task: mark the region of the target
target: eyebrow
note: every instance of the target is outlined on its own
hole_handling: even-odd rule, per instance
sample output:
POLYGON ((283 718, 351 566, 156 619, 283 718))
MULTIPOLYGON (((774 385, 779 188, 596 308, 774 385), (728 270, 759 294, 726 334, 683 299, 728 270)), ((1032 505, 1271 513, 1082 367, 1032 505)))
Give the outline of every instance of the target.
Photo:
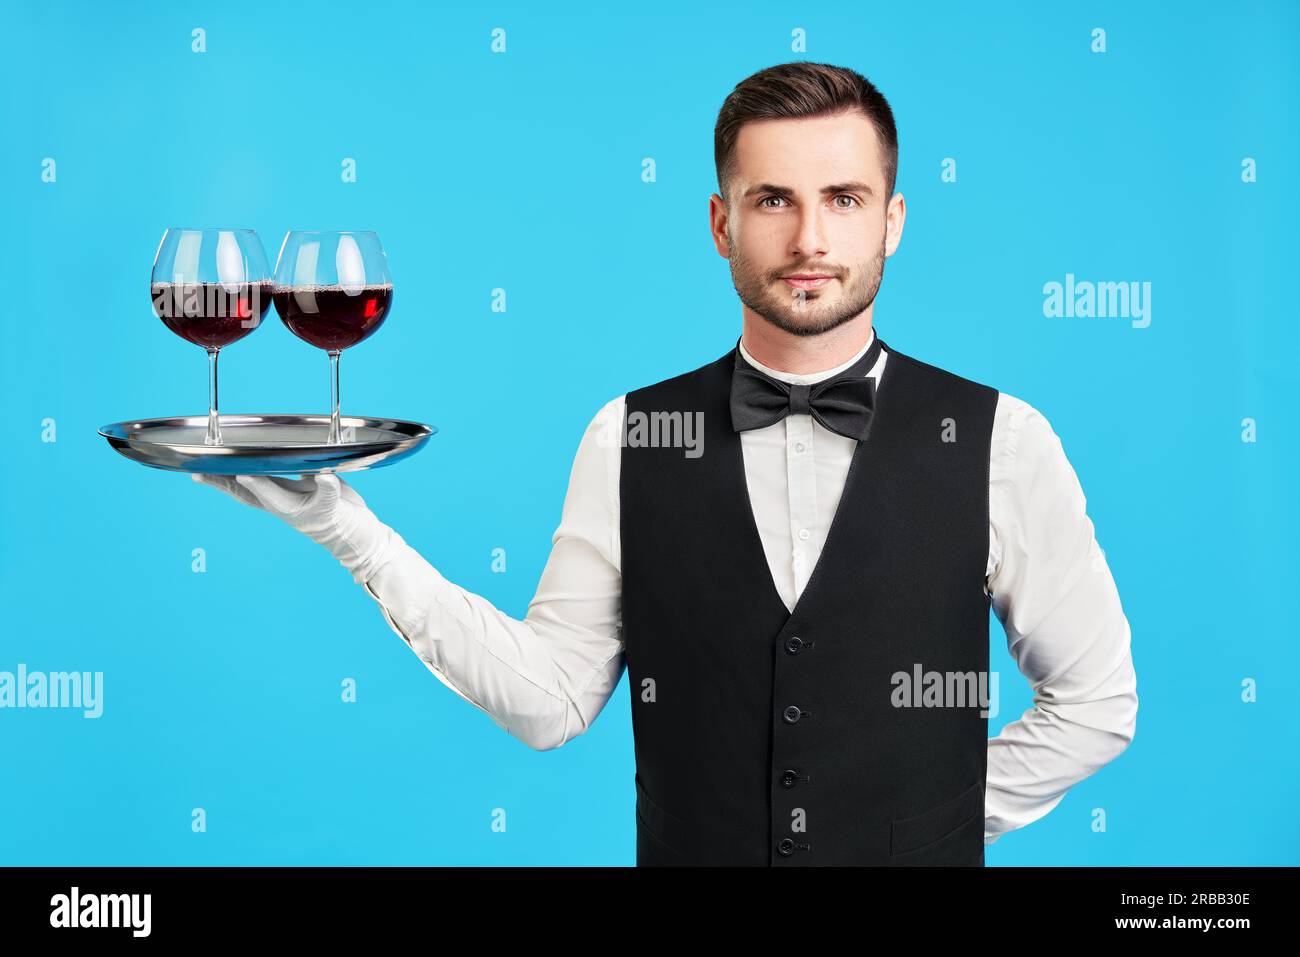
MULTIPOLYGON (((876 195, 870 186, 865 183, 856 181, 833 184, 824 187, 819 191, 823 195, 827 195, 851 192, 860 192, 870 196, 876 195)), ((791 188, 767 183, 754 185, 743 194, 747 197, 763 193, 787 197, 793 196, 794 192, 791 188)))

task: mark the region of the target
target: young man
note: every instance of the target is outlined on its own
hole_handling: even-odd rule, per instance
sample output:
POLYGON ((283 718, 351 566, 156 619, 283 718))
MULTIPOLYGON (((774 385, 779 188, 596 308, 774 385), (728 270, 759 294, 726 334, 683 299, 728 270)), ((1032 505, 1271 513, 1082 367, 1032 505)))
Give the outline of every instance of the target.
POLYGON ((742 334, 727 354, 691 372, 618 396, 598 413, 581 441, 551 554, 524 621, 447 581, 334 475, 297 479, 200 477, 251 504, 270 510, 329 548, 378 602, 387 620, 441 681, 534 749, 555 748, 588 729, 628 668, 636 754, 637 864, 983 864, 985 844, 1048 813, 1071 786, 1117 756, 1134 736, 1137 699, 1128 625, 1073 470, 1048 422, 1026 402, 893 351, 874 333, 873 306, 885 262, 901 241, 906 209, 895 187, 899 143, 890 107, 875 87, 851 69, 792 62, 763 70, 739 84, 722 106, 714 135, 719 194, 710 198, 711 232, 742 302, 742 334), (1035 691, 1035 706, 990 741, 986 732, 990 602, 1006 631, 1010 649, 1035 691))

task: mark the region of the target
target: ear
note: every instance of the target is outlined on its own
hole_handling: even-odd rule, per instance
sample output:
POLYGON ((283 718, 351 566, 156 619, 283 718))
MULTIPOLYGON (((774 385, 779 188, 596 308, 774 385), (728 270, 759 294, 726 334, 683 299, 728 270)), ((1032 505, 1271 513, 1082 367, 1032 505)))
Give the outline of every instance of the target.
POLYGON ((727 259, 731 258, 730 241, 728 235, 728 224, 729 220, 727 204, 720 195, 715 193, 710 196, 709 203, 709 215, 710 231, 717 250, 720 256, 727 259))
POLYGON ((886 217, 886 231, 884 247, 886 256, 892 256, 897 249, 901 241, 906 215, 906 207, 903 194, 895 193, 887 204, 886 217))

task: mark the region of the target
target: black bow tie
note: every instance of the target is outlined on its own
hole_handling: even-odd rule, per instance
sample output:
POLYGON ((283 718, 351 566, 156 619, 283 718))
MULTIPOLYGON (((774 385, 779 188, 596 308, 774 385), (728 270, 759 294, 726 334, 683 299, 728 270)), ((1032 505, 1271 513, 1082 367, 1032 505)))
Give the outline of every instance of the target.
POLYGON ((880 355, 883 345, 877 335, 864 355, 840 374, 810 385, 789 384, 763 373, 744 359, 737 344, 735 351, 735 366, 731 383, 730 406, 733 428, 738 432, 765 427, 792 413, 810 414, 827 429, 859 441, 866 438, 875 404, 876 379, 867 375, 880 355))

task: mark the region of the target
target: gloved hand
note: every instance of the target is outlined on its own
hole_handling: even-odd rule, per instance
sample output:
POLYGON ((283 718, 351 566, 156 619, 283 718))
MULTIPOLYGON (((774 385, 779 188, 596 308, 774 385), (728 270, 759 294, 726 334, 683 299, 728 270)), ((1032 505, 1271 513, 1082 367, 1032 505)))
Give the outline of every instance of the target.
POLYGON ((275 476, 191 474, 192 480, 215 487, 248 505, 271 513, 328 549, 352 575, 356 583, 363 584, 390 558, 400 538, 395 531, 378 519, 355 490, 336 474, 306 475, 296 479, 275 476))

